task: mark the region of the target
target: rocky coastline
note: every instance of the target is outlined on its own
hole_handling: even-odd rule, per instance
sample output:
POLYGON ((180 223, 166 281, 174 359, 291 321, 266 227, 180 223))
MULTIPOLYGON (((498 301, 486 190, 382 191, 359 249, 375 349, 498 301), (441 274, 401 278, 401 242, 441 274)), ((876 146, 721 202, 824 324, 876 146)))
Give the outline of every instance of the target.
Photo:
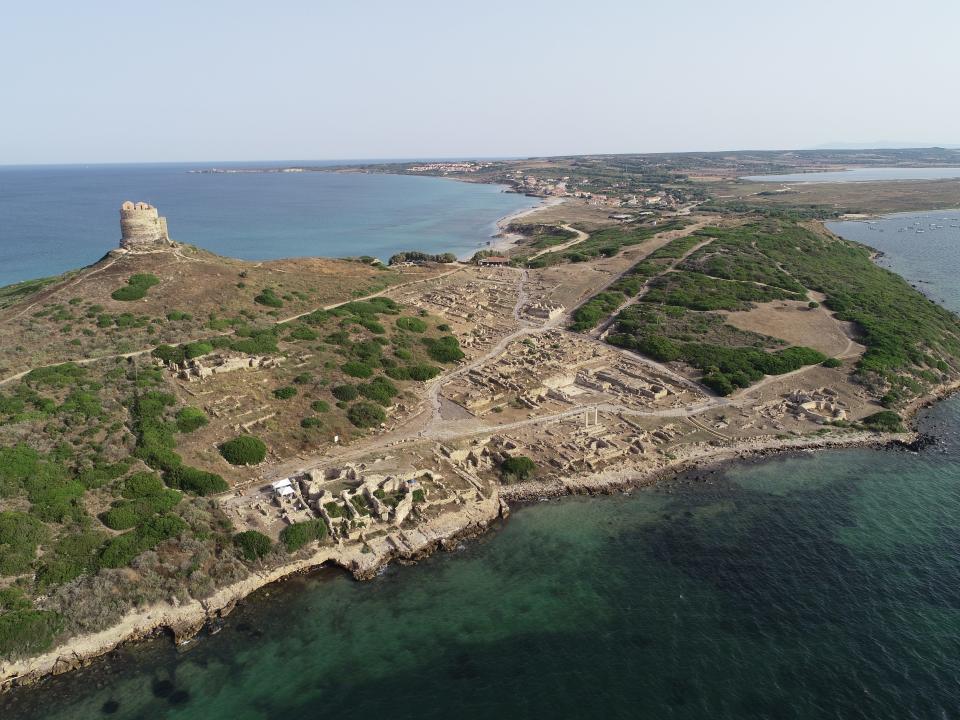
MULTIPOLYGON (((732 446, 716 446, 706 443, 691 447, 681 455, 648 470, 610 469, 598 473, 578 475, 552 482, 533 481, 500 487, 489 497, 460 510, 428 521, 406 533, 408 548, 382 545, 365 554, 359 547, 324 547, 290 562, 252 574, 240 582, 221 589, 211 597, 177 606, 165 603, 128 614, 122 621, 103 631, 75 637, 55 649, 34 657, 0 663, 0 693, 86 666, 127 643, 168 634, 176 644, 185 643, 232 612, 238 602, 259 589, 291 577, 326 567, 341 567, 358 580, 372 580, 389 562, 414 563, 440 550, 452 550, 460 542, 484 534, 493 524, 510 516, 510 504, 521 504, 573 495, 603 495, 649 486, 684 473, 703 477, 733 463, 751 461, 778 454, 855 447, 910 446, 923 440, 918 433, 847 432, 834 435, 746 441, 732 446)), ((923 408, 949 393, 945 390, 926 401, 923 408)))

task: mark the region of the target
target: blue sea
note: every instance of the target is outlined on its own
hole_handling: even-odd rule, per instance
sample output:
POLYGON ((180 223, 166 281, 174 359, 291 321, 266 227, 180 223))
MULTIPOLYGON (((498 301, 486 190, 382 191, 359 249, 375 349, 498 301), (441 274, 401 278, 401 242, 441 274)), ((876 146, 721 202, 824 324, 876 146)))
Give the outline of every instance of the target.
POLYGON ((171 238, 229 256, 255 260, 300 256, 342 257, 368 254, 385 260, 398 251, 450 252, 468 256, 485 245, 496 232, 497 219, 536 204, 536 200, 494 186, 427 177, 331 172, 276 173, 209 173, 189 172, 213 167, 207 164, 0 167, 0 285, 51 275, 93 263, 119 243, 119 207, 125 199, 153 203, 167 217, 171 238))
MULTIPOLYGON (((177 650, 167 638, 129 645, 85 669, 0 697, 0 717, 24 720, 134 719, 259 720, 314 718, 478 719, 499 718, 726 720, 947 720, 960 715, 960 400, 951 398, 923 414, 922 428, 939 440, 921 452, 859 449, 789 455, 678 477, 653 488, 610 497, 572 498, 523 506, 491 533, 410 567, 392 567, 371 582, 357 583, 339 570, 322 570, 257 592, 227 618, 223 630, 177 650)), ((843 235, 869 234, 891 265, 957 310, 960 306, 960 237, 943 235, 932 253, 898 216, 883 233, 862 224, 832 226, 843 235)))

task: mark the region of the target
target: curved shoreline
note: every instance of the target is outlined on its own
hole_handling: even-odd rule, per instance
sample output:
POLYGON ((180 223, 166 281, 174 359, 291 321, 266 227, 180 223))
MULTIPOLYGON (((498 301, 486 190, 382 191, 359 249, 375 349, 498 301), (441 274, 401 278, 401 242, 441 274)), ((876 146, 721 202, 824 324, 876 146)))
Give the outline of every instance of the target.
MULTIPOLYGON (((695 470, 706 470, 748 459, 791 452, 856 447, 881 447, 906 445, 917 438, 917 432, 885 433, 858 431, 820 436, 750 440, 722 447, 703 443, 687 448, 683 455, 641 472, 612 469, 570 477, 558 482, 531 482, 497 488, 489 497, 456 512, 426 522, 404 533, 408 548, 384 545, 364 554, 360 547, 321 547, 312 554, 251 575, 241 581, 221 589, 204 601, 194 600, 178 607, 164 602, 126 615, 120 622, 104 630, 75 637, 48 652, 30 658, 0 663, 0 693, 90 665, 93 661, 127 643, 169 633, 177 644, 190 641, 211 622, 227 616, 239 601, 259 589, 298 574, 333 565, 350 572, 357 580, 371 579, 392 560, 415 561, 487 531, 494 522, 509 515, 510 504, 575 495, 601 495, 654 484, 664 478, 695 470)), ((928 397, 913 412, 931 404, 953 390, 955 386, 928 397)))

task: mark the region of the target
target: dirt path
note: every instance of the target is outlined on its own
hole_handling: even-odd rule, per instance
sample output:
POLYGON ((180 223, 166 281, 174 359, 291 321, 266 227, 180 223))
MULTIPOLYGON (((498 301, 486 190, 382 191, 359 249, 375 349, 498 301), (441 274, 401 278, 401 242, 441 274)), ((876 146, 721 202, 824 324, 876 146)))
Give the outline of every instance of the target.
MULTIPOLYGON (((646 280, 638 293, 630 297, 615 310, 609 316, 605 321, 591 331, 589 335, 594 338, 603 339, 621 312, 641 300, 649 290, 652 281, 672 271, 692 254, 713 241, 711 237, 695 246, 665 267, 660 273, 646 280)), ((624 276, 628 270, 619 277, 624 276)))
POLYGON ((567 224, 563 224, 559 226, 565 230, 576 233, 576 237, 568 242, 558 245, 545 248, 530 256, 527 261, 532 260, 549 253, 566 251, 569 248, 581 243, 591 236, 587 233, 577 229, 567 224))

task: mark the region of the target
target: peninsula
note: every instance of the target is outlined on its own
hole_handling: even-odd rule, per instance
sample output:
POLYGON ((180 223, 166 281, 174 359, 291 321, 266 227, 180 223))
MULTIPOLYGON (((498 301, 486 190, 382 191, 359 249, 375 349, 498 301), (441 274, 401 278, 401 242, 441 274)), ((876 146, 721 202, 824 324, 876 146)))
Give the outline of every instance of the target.
POLYGON ((425 163, 338 169, 435 175, 492 183, 556 201, 503 225, 514 245, 480 252, 469 262, 411 251, 383 263, 371 257, 250 262, 221 257, 176 240, 176 219, 141 201, 120 206, 121 239, 99 262, 69 274, 0 288, 0 685, 6 688, 77 667, 127 641, 166 629, 182 642, 255 589, 294 573, 332 564, 367 579, 393 559, 412 560, 488 528, 517 501, 570 493, 607 491, 649 482, 679 468, 779 450, 914 441, 907 425, 917 408, 954 388, 960 379, 960 320, 874 261, 873 250, 830 234, 823 219, 917 207, 955 207, 960 201, 956 180, 819 187, 742 181, 740 174, 874 165, 959 166, 957 152, 934 150, 839 154, 603 156, 488 162, 425 163))

